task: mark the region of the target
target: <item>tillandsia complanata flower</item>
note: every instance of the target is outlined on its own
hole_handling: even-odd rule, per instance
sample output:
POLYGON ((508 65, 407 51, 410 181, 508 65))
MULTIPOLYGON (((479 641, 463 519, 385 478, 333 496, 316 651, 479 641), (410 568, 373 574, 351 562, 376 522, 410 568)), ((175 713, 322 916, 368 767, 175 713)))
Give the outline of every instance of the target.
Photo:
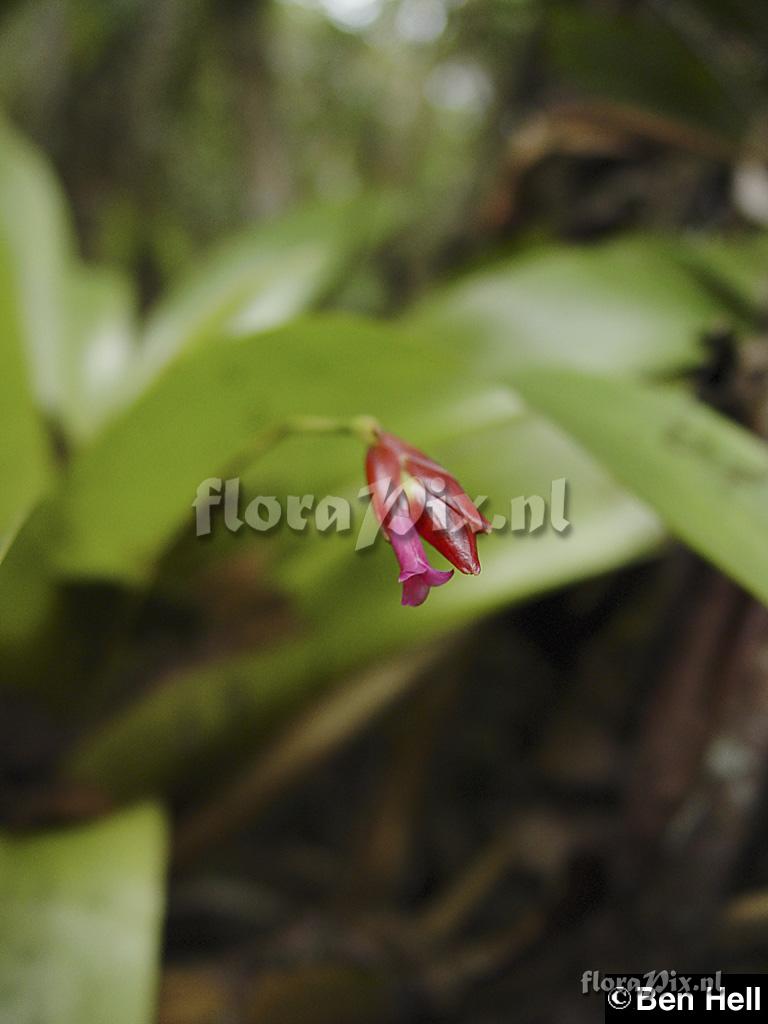
POLYGON ((390 520, 388 533, 401 570, 397 581, 403 584, 402 605, 419 606, 425 601, 431 588, 445 584, 453 575, 453 570, 444 571, 433 568, 428 561, 421 541, 416 530, 407 515, 399 515, 390 520))
POLYGON ((424 454, 393 435, 378 429, 366 459, 366 470, 374 511, 385 535, 392 545, 401 568, 399 580, 403 585, 402 604, 416 606, 426 601, 430 588, 446 583, 454 572, 433 569, 427 560, 420 537, 428 542, 462 573, 478 574, 481 569, 477 553, 476 533, 490 531, 491 525, 482 515, 457 482, 444 468, 424 454))

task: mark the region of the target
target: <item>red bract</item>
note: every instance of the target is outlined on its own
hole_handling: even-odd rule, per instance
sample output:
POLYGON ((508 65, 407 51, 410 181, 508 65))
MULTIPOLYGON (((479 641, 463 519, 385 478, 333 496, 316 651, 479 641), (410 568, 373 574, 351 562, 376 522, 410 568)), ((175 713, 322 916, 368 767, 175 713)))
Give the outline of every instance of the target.
POLYGON ((375 513, 386 536, 392 543, 401 566, 400 581, 404 583, 403 604, 419 605, 427 598, 430 587, 446 583, 451 574, 431 569, 415 531, 463 573, 478 574, 481 569, 477 553, 476 533, 490 531, 491 527, 454 477, 428 456, 389 433, 378 431, 376 443, 369 448, 366 460, 366 471, 375 513), (418 587, 409 581, 418 578, 418 587), (423 568, 410 571, 417 564, 423 568))

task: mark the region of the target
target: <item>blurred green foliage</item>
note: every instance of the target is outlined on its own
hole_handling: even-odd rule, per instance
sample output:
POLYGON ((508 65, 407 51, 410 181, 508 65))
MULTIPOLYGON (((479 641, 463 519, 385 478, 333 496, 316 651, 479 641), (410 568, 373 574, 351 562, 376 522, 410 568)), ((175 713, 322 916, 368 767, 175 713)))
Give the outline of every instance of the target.
POLYGON ((122 812, 105 821, 54 834, 24 838, 0 835, 0 858, 3 912, 0 933, 3 953, 0 959, 0 1019, 6 1024, 24 1024, 49 1020, 67 1024, 110 1019, 117 1024, 129 1024, 149 1018, 154 1006, 158 930, 164 906, 163 879, 166 840, 163 814, 149 805, 122 812))

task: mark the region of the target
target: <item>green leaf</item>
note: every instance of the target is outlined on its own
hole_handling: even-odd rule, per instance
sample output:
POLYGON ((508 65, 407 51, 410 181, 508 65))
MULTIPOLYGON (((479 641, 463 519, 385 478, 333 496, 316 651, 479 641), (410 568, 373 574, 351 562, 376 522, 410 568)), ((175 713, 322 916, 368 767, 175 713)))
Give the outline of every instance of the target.
POLYGON ((0 837, 0 884, 3 910, 0 920, 0 1020, 12 1024, 150 1024, 153 1016, 166 844, 164 819, 158 809, 148 806, 122 812, 106 820, 28 838, 0 837))
POLYGON ((729 236, 711 235, 694 236, 679 247, 679 258, 720 301, 725 309, 729 308, 753 323, 757 319, 761 324, 768 302, 768 234, 762 233, 729 236))
POLYGON ((310 308, 332 284, 368 231, 364 226, 375 212, 358 203, 313 205, 269 225, 257 225, 233 239, 228 239, 158 304, 149 317, 136 370, 139 386, 143 386, 176 356, 207 341, 224 336, 239 337, 278 326, 310 308))
POLYGON ((112 270, 83 268, 76 260, 68 211, 61 189, 44 157, 0 119, 0 243, 7 252, 9 284, 6 301, 15 307, 20 339, 32 369, 33 388, 39 403, 73 441, 83 441, 117 405, 128 397, 125 378, 134 359, 134 298, 129 284, 112 270))
POLYGON ((562 371, 531 371, 515 374, 515 385, 534 408, 546 414, 580 442, 622 482, 656 509, 670 530, 763 601, 768 603, 768 549, 764 540, 768 518, 768 447, 755 437, 680 391, 562 371))
POLYGON ((49 473, 49 460, 44 432, 32 397, 21 333, 20 318, 14 278, 7 249, 0 238, 0 481, 0 563, 27 513, 46 485, 49 473))
POLYGON ((130 282, 117 272, 102 268, 76 267, 69 276, 68 297, 70 331, 67 342, 61 382, 60 415, 69 435, 78 442, 82 442, 94 434, 101 425, 129 397, 125 379, 132 371, 132 363, 136 356, 136 319, 135 296, 130 282))
POLYGON ((67 209, 58 183, 44 158, 0 118, 0 239, 8 250, 19 312, 20 328, 33 370, 34 390, 45 408, 51 411, 59 408, 61 382, 66 379, 64 367, 68 326, 66 307, 66 292, 72 241, 67 209))
MULTIPOLYGON (((302 628, 268 650, 226 657, 201 667, 176 673, 76 751, 67 769, 76 779, 104 787, 120 799, 202 783, 260 745, 314 695, 351 672, 382 657, 451 632, 502 606, 620 566, 653 550, 664 536, 657 519, 647 508, 617 487, 592 459, 554 427, 538 417, 528 416, 474 431, 462 420, 464 435, 441 440, 398 416, 388 425, 424 446, 454 472, 471 494, 489 493, 493 512, 509 515, 509 500, 517 495, 549 494, 552 480, 566 476, 570 485, 569 515, 573 529, 561 534, 547 528, 529 536, 504 532, 480 539, 483 572, 477 577, 457 576, 418 609, 402 608, 395 560, 389 546, 379 539, 372 549, 355 552, 356 532, 318 536, 311 530, 297 536, 283 529, 272 537, 241 531, 231 542, 245 557, 254 548, 262 553, 267 585, 278 586, 289 598, 302 628)), ((351 497, 359 522, 365 506, 354 501, 363 476, 353 469, 361 454, 351 443, 325 438, 295 438, 285 451, 277 449, 258 461, 249 477, 259 487, 244 494, 333 493, 351 497)))
POLYGON ((194 523, 192 506, 199 483, 218 475, 266 429, 293 415, 351 416, 369 413, 391 422, 397 410, 427 404, 442 405, 441 391, 454 395, 466 377, 463 367, 438 354, 413 333, 347 316, 318 316, 263 335, 200 349, 181 362, 74 458, 58 502, 59 532, 56 542, 57 562, 65 573, 140 580, 147 577, 161 552, 182 525, 194 523))
POLYGON ((466 275, 430 296, 410 313, 409 321, 474 361, 480 370, 503 374, 516 367, 558 365, 592 371, 618 373, 669 374, 701 362, 700 338, 705 328, 722 317, 722 304, 682 265, 674 244, 659 238, 641 236, 592 247, 540 247, 466 275))

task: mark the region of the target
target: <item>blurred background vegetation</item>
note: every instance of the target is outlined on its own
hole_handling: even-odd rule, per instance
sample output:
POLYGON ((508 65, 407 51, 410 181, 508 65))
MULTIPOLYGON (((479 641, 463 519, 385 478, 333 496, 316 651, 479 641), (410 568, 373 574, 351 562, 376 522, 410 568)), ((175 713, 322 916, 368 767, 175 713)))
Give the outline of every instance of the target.
POLYGON ((768 861, 765 766, 768 749, 768 234, 768 10, 762 0, 6 0, 0 9, 0 855, 0 1023, 5 1024, 159 1024, 600 1021, 602 997, 581 995, 582 971, 764 970, 768 956, 768 861), (571 530, 481 539, 482 576, 451 581, 418 610, 403 609, 387 545, 355 554, 354 534, 226 533, 195 539, 192 503, 200 480, 240 474, 244 495, 357 494, 363 478, 360 442, 344 437, 263 438, 292 415, 377 416, 389 429, 429 452, 502 515, 514 495, 548 493, 552 479, 569 480, 571 530))

